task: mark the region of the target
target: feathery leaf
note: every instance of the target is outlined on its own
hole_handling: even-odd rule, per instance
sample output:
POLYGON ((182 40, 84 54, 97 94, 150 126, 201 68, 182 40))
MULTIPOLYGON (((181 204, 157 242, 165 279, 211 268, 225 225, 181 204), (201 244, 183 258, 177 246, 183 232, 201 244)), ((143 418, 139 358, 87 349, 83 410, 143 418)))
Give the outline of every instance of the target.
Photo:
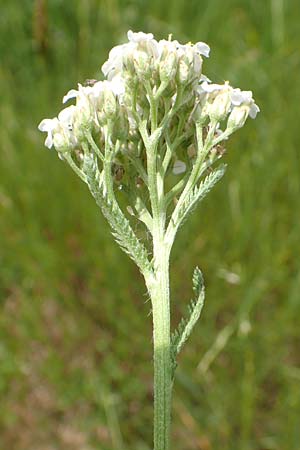
POLYGON ((178 228, 182 225, 187 218, 194 210, 200 201, 202 201, 215 185, 222 177, 224 174, 226 169, 226 165, 222 164, 215 170, 208 175, 206 177, 198 186, 195 186, 186 199, 183 206, 179 212, 178 219, 176 226, 178 228))
POLYGON ((171 353, 173 365, 173 372, 174 374, 177 365, 176 361, 176 357, 189 337, 194 327, 200 316, 203 307, 205 295, 205 290, 203 277, 200 270, 197 266, 194 271, 192 280, 193 282, 193 289, 195 297, 191 300, 188 306, 188 310, 189 316, 181 319, 178 326, 171 336, 171 353))
POLYGON ((103 214, 108 221, 112 229, 112 233, 116 241, 120 246, 124 252, 128 254, 138 266, 142 273, 148 272, 152 270, 151 264, 148 258, 147 250, 137 237, 132 229, 128 220, 116 202, 110 202, 104 190, 100 173, 95 160, 91 157, 85 157, 84 166, 84 171, 86 175, 88 186, 99 207, 101 208, 103 214))

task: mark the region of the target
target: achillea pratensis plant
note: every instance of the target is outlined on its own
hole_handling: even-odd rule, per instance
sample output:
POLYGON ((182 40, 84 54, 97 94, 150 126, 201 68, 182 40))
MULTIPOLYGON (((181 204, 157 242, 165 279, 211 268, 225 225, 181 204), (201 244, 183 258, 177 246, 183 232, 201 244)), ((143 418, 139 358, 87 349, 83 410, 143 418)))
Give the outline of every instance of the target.
POLYGON ((209 57, 210 47, 202 42, 183 44, 171 39, 156 41, 151 34, 129 32, 127 43, 115 47, 110 51, 108 59, 101 68, 106 79, 102 81, 93 80, 70 91, 63 97, 63 104, 74 98, 76 103, 63 109, 56 118, 43 120, 39 125, 39 129, 47 133, 45 144, 49 148, 54 147, 62 160, 66 162, 85 183, 110 225, 114 237, 120 246, 134 261, 143 275, 152 305, 154 356, 154 450, 168 450, 170 446, 171 396, 177 356, 188 338, 201 313, 205 294, 201 271, 196 267, 193 276, 194 297, 189 306, 189 317, 183 318, 176 330, 171 333, 170 320, 169 258, 178 229, 224 174, 225 165, 217 163, 224 153, 224 142, 236 131, 244 125, 248 117, 255 118, 259 110, 252 97, 252 92, 234 88, 227 82, 220 84, 212 83, 202 72, 203 57, 209 57), (141 224, 141 232, 137 235, 136 221, 141 224), (127 201, 127 208, 120 207, 127 201))

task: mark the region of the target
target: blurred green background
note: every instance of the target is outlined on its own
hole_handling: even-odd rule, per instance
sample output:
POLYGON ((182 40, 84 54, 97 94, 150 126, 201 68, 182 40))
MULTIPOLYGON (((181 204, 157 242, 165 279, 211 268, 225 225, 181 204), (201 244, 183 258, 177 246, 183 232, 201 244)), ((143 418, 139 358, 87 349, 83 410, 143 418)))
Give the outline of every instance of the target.
POLYGON ((2 1, 0 19, 1 162, 0 203, 0 271, 0 450, 150 450, 152 437, 152 348, 150 307, 143 282, 135 267, 114 243, 107 226, 84 185, 56 155, 42 146, 45 136, 37 131, 37 125, 43 117, 52 117, 61 109, 61 97, 79 81, 100 77, 100 68, 112 46, 125 40, 127 30, 153 32, 157 38, 167 37, 169 33, 182 42, 204 40, 211 46, 211 58, 205 61, 204 72, 217 83, 227 80, 243 89, 252 89, 261 111, 256 121, 251 121, 231 139, 225 159, 228 164, 227 174, 180 233, 172 257, 172 312, 175 325, 191 295, 191 277, 194 266, 199 265, 204 272, 207 288, 207 300, 202 318, 181 357, 175 385, 173 415, 173 450, 300 450, 300 318, 300 246, 299 231, 300 165, 299 148, 300 92, 300 10, 297 0, 156 0, 148 1, 96 0, 2 1))

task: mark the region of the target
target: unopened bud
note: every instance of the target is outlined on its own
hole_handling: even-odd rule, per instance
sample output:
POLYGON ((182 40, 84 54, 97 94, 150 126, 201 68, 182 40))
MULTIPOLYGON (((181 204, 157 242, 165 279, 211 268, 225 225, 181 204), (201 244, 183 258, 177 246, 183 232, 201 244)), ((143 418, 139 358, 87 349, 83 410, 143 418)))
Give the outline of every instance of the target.
POLYGON ((117 109, 117 104, 115 96, 110 90, 106 90, 104 91, 103 108, 105 113, 108 118, 112 118, 116 115, 117 109))
POLYGON ((207 119, 209 115, 209 110, 210 104, 206 101, 205 97, 201 99, 197 105, 193 114, 193 117, 196 123, 197 122, 204 123, 207 119))
POLYGON ((248 105, 243 105, 235 107, 234 107, 228 118, 227 128, 230 129, 234 130, 243 127, 249 114, 250 109, 248 105))
POLYGON ((54 133, 53 139, 53 143, 55 148, 57 151, 62 153, 70 151, 72 147, 72 145, 70 137, 70 132, 61 128, 62 129, 58 132, 54 133))
POLYGON ((177 69, 177 58, 174 52, 169 52, 164 59, 160 62, 159 67, 159 73, 161 82, 165 81, 169 81, 173 79, 175 77, 177 69))
POLYGON ((182 58, 179 60, 178 75, 178 80, 180 84, 186 84, 189 80, 190 76, 190 72, 191 66, 187 59, 186 58, 182 58))
POLYGON ((226 89, 227 90, 219 91, 217 94, 215 98, 211 104, 209 110, 209 115, 211 119, 219 122, 220 121, 224 120, 229 112, 230 111, 231 103, 230 91, 226 89))
POLYGON ((150 78, 151 76, 151 66, 150 62, 149 57, 144 51, 136 51, 134 54, 134 65, 135 71, 137 75, 140 80, 145 80, 150 78))
POLYGON ((197 53, 194 53, 193 64, 193 68, 195 77, 200 78, 202 69, 202 65, 203 61, 201 56, 197 53))

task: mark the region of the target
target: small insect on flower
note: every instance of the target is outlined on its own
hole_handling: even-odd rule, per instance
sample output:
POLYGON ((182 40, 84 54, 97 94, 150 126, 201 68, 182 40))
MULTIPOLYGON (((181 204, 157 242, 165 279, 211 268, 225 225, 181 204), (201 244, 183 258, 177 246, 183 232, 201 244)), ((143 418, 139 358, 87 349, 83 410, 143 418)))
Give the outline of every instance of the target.
POLYGON ((211 151, 211 153, 216 155, 218 159, 222 157, 226 152, 226 150, 225 146, 221 144, 217 144, 211 151))
POLYGON ((139 176, 136 178, 136 187, 139 189, 143 187, 144 186, 144 182, 142 178, 139 176))
POLYGON ((99 81, 95 79, 86 79, 83 84, 85 87, 90 86, 92 87, 93 86, 99 81))
POLYGON ((113 164, 112 169, 112 174, 116 182, 121 182, 122 178, 123 179, 125 172, 125 170, 123 166, 118 164, 113 164))

